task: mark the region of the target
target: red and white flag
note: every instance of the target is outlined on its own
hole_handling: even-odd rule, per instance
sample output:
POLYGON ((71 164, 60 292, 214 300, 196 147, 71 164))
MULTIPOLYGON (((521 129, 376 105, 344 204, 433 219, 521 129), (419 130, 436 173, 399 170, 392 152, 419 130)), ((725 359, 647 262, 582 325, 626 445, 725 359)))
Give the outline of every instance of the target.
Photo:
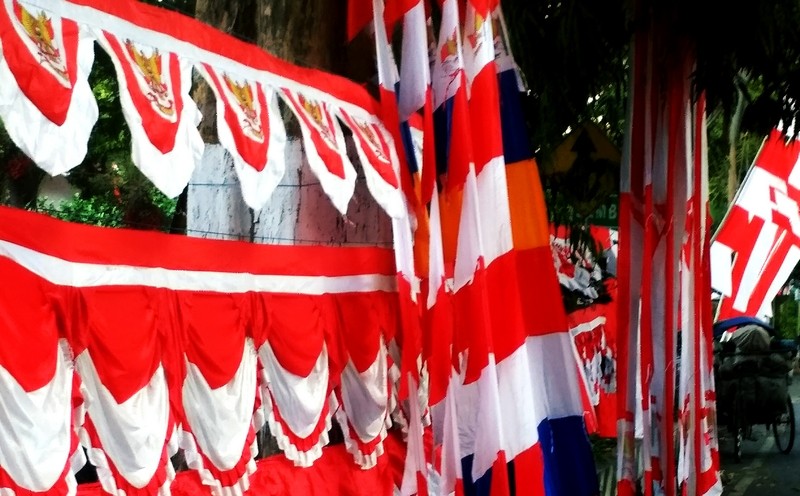
POLYGON ((304 140, 306 155, 311 169, 320 181, 322 188, 342 215, 346 215, 349 203, 355 188, 356 172, 347 155, 345 139, 338 121, 329 104, 325 102, 295 91, 285 88, 282 95, 299 120, 304 140))
POLYGON ((765 140, 744 180, 734 201, 714 236, 711 246, 712 285, 722 296, 716 318, 723 319, 744 315, 753 316, 770 316, 772 301, 800 259, 800 209, 797 204, 800 199, 800 168, 797 164, 800 153, 800 142, 787 140, 782 132, 774 129, 765 140))
POLYGON ((285 155, 286 133, 278 105, 278 97, 275 89, 262 83, 216 69, 207 64, 202 64, 199 68, 213 90, 216 98, 217 131, 220 142, 231 154, 241 184, 243 200, 252 208, 258 210, 265 204, 285 174, 285 155))
MULTIPOLYGON (((121 37, 103 30, 98 30, 96 34, 100 45, 108 52, 114 63, 120 84, 120 99, 124 115, 131 131, 133 163, 168 197, 177 197, 186 186, 196 165, 200 163, 204 149, 204 144, 197 128, 202 116, 190 95, 192 72, 192 64, 185 58, 174 53, 164 52, 143 42, 121 37)), ((140 39, 147 40, 147 34, 143 30, 140 39)))
POLYGON ((61 174, 80 164, 85 158, 89 137, 98 117, 98 108, 88 80, 94 60, 94 44, 91 34, 85 26, 19 0, 3 0, 0 6, 0 40, 2 47, 0 54, 0 115, 11 140, 41 168, 52 175, 61 174))

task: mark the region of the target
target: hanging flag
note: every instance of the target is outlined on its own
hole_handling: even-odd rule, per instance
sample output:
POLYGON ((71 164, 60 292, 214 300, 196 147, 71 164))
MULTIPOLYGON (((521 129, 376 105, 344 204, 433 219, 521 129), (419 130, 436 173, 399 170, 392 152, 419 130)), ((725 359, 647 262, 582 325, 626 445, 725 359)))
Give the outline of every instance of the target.
POLYGON ((787 141, 783 132, 774 129, 763 143, 730 208, 715 234, 711 246, 712 286, 722 294, 717 316, 720 320, 737 316, 770 316, 773 299, 788 278, 795 265, 800 261, 800 245, 797 241, 800 231, 799 196, 795 193, 800 185, 797 162, 800 146, 797 141, 787 141))
MULTIPOLYGON (((186 186, 196 165, 200 163, 205 148, 197 128, 202 116, 189 94, 191 88, 192 66, 188 60, 174 53, 164 52, 155 47, 99 29, 96 34, 100 44, 113 59, 120 85, 120 96, 123 112, 131 132, 133 162, 160 190, 170 197, 177 197, 186 186)), ((147 33, 141 33, 142 39, 147 39, 147 33)))
POLYGON ((278 98, 274 89, 261 83, 237 76, 233 74, 217 70, 206 63, 198 67, 213 90, 216 98, 217 132, 220 142, 231 155, 241 184, 243 200, 252 208, 258 210, 264 205, 285 174, 285 156, 286 134, 278 105, 278 98))
MULTIPOLYGON (((533 403, 532 427, 522 422, 527 418, 522 411, 515 421, 518 426, 507 441, 506 453, 513 471, 511 483, 517 494, 595 494, 598 483, 583 413, 587 409, 582 403, 581 383, 573 352, 569 326, 551 253, 548 217, 538 169, 526 130, 520 95, 523 88, 519 72, 511 52, 502 11, 498 4, 484 22, 483 29, 491 28, 497 90, 499 94, 499 115, 502 127, 502 172, 506 187, 509 220, 515 264, 516 297, 522 302, 521 309, 524 345, 527 361, 512 355, 516 361, 506 361, 527 366, 527 378, 507 372, 504 360, 497 363, 503 393, 503 379, 519 388, 527 387, 533 403), (533 428, 533 439, 518 435, 520 430, 533 428), (535 283, 529 278, 529 274, 538 274, 535 283)), ((510 395, 503 406, 503 412, 510 411, 514 400, 510 395)))
POLYGON ((347 156, 345 139, 338 121, 328 104, 289 89, 283 89, 283 96, 299 120, 304 140, 306 156, 313 172, 319 178, 322 188, 342 215, 346 215, 355 187, 356 172, 347 156))
POLYGON ((41 168, 53 176, 65 173, 81 163, 86 156, 89 137, 98 117, 98 109, 88 79, 94 59, 94 46, 92 37, 87 28, 51 12, 18 0, 4 0, 0 9, 0 40, 2 47, 0 54, 0 115, 11 140, 41 168))
POLYGON ((351 129, 353 138, 356 145, 356 150, 364 170, 367 185, 373 196, 391 218, 407 215, 398 177, 399 171, 399 161, 393 140, 378 122, 354 116, 341 108, 338 113, 344 123, 351 129))
POLYGON ((681 331, 682 348, 679 394, 679 451, 677 477, 683 494, 702 496, 717 496, 723 494, 720 473, 716 419, 715 391, 713 367, 712 333, 710 299, 710 218, 708 214, 708 192, 705 96, 701 95, 692 110, 691 121, 686 124, 692 129, 689 142, 693 152, 691 159, 685 164, 687 184, 685 195, 688 211, 685 221, 687 235, 681 246, 681 331))

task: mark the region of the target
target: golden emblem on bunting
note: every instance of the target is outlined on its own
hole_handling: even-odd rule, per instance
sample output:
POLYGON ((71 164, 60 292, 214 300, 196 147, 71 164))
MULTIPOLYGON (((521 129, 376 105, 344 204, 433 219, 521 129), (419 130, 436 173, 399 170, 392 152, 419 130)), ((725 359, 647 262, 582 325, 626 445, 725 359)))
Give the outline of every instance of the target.
POLYGON ((255 108, 253 90, 250 84, 245 81, 242 85, 235 81, 226 74, 222 76, 229 90, 236 100, 244 116, 243 128, 245 132, 251 134, 256 140, 263 140, 264 136, 262 128, 255 108))
POLYGON ((473 30, 471 33, 467 33, 466 36, 470 43, 474 52, 477 52, 482 45, 485 34, 484 29, 484 24, 487 20, 476 11, 474 21, 472 26, 473 30))
POLYGON ((383 162, 389 162, 388 158, 384 152, 383 148, 376 137, 371 125, 366 122, 362 122, 354 119, 362 135, 369 144, 378 159, 383 162))
POLYGON ((134 44, 131 40, 127 40, 125 44, 127 50, 135 63, 149 90, 147 95, 150 100, 152 105, 161 113, 167 116, 173 116, 175 112, 173 100, 170 98, 168 86, 162 80, 162 72, 160 52, 156 49, 148 56, 134 44))
POLYGON ((16 12, 19 20, 25 32, 36 48, 40 63, 45 64, 58 76, 69 84, 69 76, 66 69, 66 64, 59 49, 54 42, 55 34, 51 19, 42 11, 37 15, 33 15, 19 3, 15 1, 16 12))
POLYGON ((336 141, 333 135, 333 132, 325 121, 321 105, 317 102, 306 98, 301 94, 298 95, 300 103, 303 108, 312 119, 316 125, 320 132, 321 136, 333 146, 336 147, 336 141))

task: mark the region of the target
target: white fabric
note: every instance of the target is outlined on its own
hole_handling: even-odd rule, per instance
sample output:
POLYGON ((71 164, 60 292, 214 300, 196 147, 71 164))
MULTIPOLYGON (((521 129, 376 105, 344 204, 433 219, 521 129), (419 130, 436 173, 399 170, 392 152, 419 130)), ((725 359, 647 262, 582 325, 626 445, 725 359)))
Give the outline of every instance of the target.
POLYGON ((480 207, 478 212, 482 243, 484 262, 487 267, 496 259, 512 250, 513 242, 505 163, 503 157, 495 157, 487 163, 477 176, 476 184, 480 207))
MULTIPOLYGON (((43 170, 54 176, 68 171, 81 163, 86 156, 89 137, 98 118, 98 108, 88 80, 94 60, 94 47, 92 35, 80 25, 77 60, 77 78, 73 89, 72 98, 65 122, 59 126, 48 120, 22 92, 2 54, 2 46, 0 46, 0 114, 7 133, 14 143, 43 170)), ((12 0, 3 0, 3 6, 9 14, 17 33, 35 55, 36 49, 21 29, 13 12, 12 0)), ((53 15, 52 20, 54 46, 63 51, 64 47, 61 35, 61 19, 53 15)))
POLYGON ((388 386, 386 349, 381 342, 378 353, 370 367, 359 373, 352 361, 348 360, 347 364, 342 372, 340 385, 343 408, 337 412, 337 418, 345 435, 346 447, 363 469, 371 468, 377 464, 377 457, 383 453, 383 444, 379 444, 375 452, 368 455, 360 451, 357 443, 348 436, 347 419, 351 428, 362 442, 370 442, 375 439, 383 440, 386 436, 387 423, 391 423, 389 418, 388 401, 389 395, 388 386))
MULTIPOLYGON (((0 468, 5 470, 14 482, 22 489, 37 492, 47 491, 55 485, 66 467, 70 456, 72 407, 71 402, 73 366, 60 345, 56 357, 54 375, 48 384, 35 391, 27 392, 7 370, 0 365, 0 419, 0 468)), ((8 488, 13 495, 16 488, 8 488)))
POLYGON ((424 106, 426 98, 426 94, 430 84, 430 66, 428 36, 424 2, 420 0, 404 15, 400 75, 401 84, 399 89, 398 108, 400 121, 407 121, 412 114, 424 106))
MULTIPOLYGON (((509 461, 533 446, 538 440, 538 425, 531 414, 535 410, 533 389, 527 345, 523 345, 516 350, 496 365, 497 376, 500 386, 498 392, 500 407, 500 416, 503 427, 504 436, 501 446, 509 461)), ((550 362, 549 368, 551 372, 556 369, 555 364, 563 365, 571 362, 550 362)), ((562 391, 559 395, 577 394, 577 390, 573 388, 562 391)))
POLYGON ((438 108, 448 99, 454 97, 461 85, 461 77, 463 65, 462 43, 459 26, 459 17, 457 0, 445 0, 442 6, 442 18, 432 75, 433 101, 434 108, 438 108))
POLYGON ((495 54, 494 36, 492 32, 492 20, 489 12, 476 12, 473 2, 468 0, 466 6, 464 26, 464 65, 468 82, 468 92, 475 77, 489 64, 494 62, 495 54))
POLYGON ((378 203, 390 217, 396 218, 407 214, 402 193, 398 188, 386 182, 375 168, 365 148, 370 146, 373 155, 384 162, 384 165, 392 170, 395 178, 399 185, 398 168, 399 160, 393 139, 383 128, 370 121, 362 121, 342 111, 338 111, 344 121, 353 131, 353 139, 356 145, 356 151, 363 168, 368 189, 378 203), (354 127, 368 127, 372 133, 380 133, 380 137, 374 136, 374 139, 382 140, 387 146, 390 156, 386 156, 379 143, 372 143, 368 136, 358 129, 352 129, 354 127))
MULTIPOLYGON (((148 384, 121 404, 115 400, 98 375, 88 349, 75 358, 76 367, 83 381, 87 412, 96 430, 101 446, 92 446, 86 433, 82 432, 81 440, 86 448, 95 448, 101 458, 108 457, 121 476, 133 486, 139 488, 145 487, 152 479, 159 467, 169 424, 169 397, 164 370, 160 364, 148 384)), ((105 491, 117 494, 117 490, 111 477, 97 473, 105 491)), ((97 457, 90 451, 90 460, 97 466, 97 457)))
POLYGON ((326 429, 316 446, 306 452, 300 452, 283 432, 283 428, 276 420, 272 408, 277 407, 282 420, 295 436, 302 438, 308 437, 312 433, 319 422, 329 396, 328 389, 329 374, 327 349, 324 344, 317 362, 307 377, 296 376, 281 366, 269 343, 265 342, 258 350, 259 357, 262 364, 267 391, 263 393, 264 407, 267 411, 270 431, 276 438, 280 447, 288 458, 301 466, 309 466, 322 455, 321 449, 328 441, 327 431, 330 427, 330 411, 326 419, 326 429), (270 398, 274 398, 275 406, 270 398))
MULTIPOLYGON (((192 64, 185 58, 169 52, 159 54, 162 68, 161 76, 173 100, 180 94, 184 107, 179 115, 174 115, 171 120, 178 119, 179 124, 173 149, 165 153, 153 146, 143 127, 142 118, 131 97, 130 91, 138 91, 136 87, 145 85, 138 67, 125 49, 125 60, 120 60, 110 45, 101 29, 97 31, 96 37, 112 59, 116 69, 120 86, 120 100, 125 118, 131 132, 133 162, 152 183, 168 197, 175 198, 181 193, 188 183, 195 167, 200 164, 205 146, 197 128, 203 116, 189 93, 192 83, 192 64), (177 56, 179 63, 178 80, 172 80, 175 76, 170 69, 170 60, 177 56), (137 81, 127 81, 123 69, 123 64, 131 67, 137 81)), ((136 46, 144 53, 153 54, 155 49, 147 43, 136 46)), ((118 37, 118 41, 124 48, 124 43, 118 37)))
MULTIPOLYGON (((475 272, 480 260, 485 254, 482 236, 480 207, 474 167, 471 166, 467 175, 463 191, 463 198, 459 223, 457 246, 457 252, 454 271, 454 293, 472 282, 475 272)), ((484 267, 487 262, 484 258, 484 267)))
POLYGON ((243 198, 248 205, 255 210, 260 210, 268 200, 284 176, 286 167, 285 147, 287 138, 275 90, 258 82, 248 80, 234 75, 230 76, 238 84, 249 89, 252 100, 250 110, 255 113, 254 121, 259 126, 264 113, 267 113, 269 129, 249 133, 247 128, 251 120, 246 116, 237 99, 227 84, 222 83, 223 78, 229 75, 216 71, 213 78, 205 67, 197 66, 215 92, 217 120, 217 132, 220 144, 231 154, 236 172, 239 177, 243 198), (268 147, 265 167, 259 171, 246 161, 239 152, 234 137, 234 132, 226 119, 226 107, 232 109, 241 125, 240 130, 245 137, 259 143, 268 140, 268 147), (262 108, 259 101, 259 91, 263 91, 267 105, 262 108), (215 80, 221 83, 216 85, 215 80))
POLYGON ((396 291, 395 276, 374 274, 347 276, 307 276, 261 275, 242 273, 178 270, 118 265, 107 265, 73 262, 47 255, 16 244, 0 240, 0 255, 8 258, 41 277, 55 284, 77 287, 117 286, 122 285, 138 285, 180 290, 208 291, 233 293, 256 292, 266 292, 315 295, 334 293, 385 291, 396 291))
MULTIPOLYGON (((245 472, 240 479, 235 482, 233 486, 222 486, 220 481, 216 480, 210 470, 205 466, 201 457, 200 452, 195 439, 190 432, 182 431, 180 435, 180 446, 184 451, 185 459, 188 467, 193 470, 197 471, 202 485, 210 488, 210 493, 214 496, 243 496, 250 487, 250 481, 249 476, 253 474, 257 471, 257 466, 254 459, 258 452, 257 441, 254 440, 249 449, 251 458, 245 468, 245 472)), ((168 493, 160 496, 168 496, 168 493)))
POLYGON ((235 467, 245 450, 247 437, 250 432, 255 402, 256 380, 256 354, 251 338, 246 338, 241 362, 233 378, 225 385, 216 389, 210 387, 198 367, 186 359, 187 372, 182 389, 183 406, 190 429, 201 451, 218 470, 229 470, 235 467))
POLYGON ((356 172, 347 155, 345 139, 339 122, 329 105, 323 101, 316 101, 307 96, 285 90, 284 95, 287 99, 287 103, 297 117, 303 137, 306 156, 310 168, 320 182, 322 188, 340 213, 346 215, 349 203, 355 189, 356 172), (311 136, 318 133, 327 146, 341 158, 344 174, 343 178, 331 172, 317 149, 311 136), (303 99, 319 113, 320 121, 316 120, 304 106, 301 99, 303 99))

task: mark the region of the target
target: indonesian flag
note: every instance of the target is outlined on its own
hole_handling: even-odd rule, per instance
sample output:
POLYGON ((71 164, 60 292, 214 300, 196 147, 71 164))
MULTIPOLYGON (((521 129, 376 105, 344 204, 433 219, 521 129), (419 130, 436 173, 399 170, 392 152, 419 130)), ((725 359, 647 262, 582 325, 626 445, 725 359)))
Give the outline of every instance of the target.
POLYGON ((713 496, 722 494, 722 484, 720 479, 713 366, 712 333, 712 318, 709 298, 710 292, 709 234, 707 156, 705 98, 702 94, 694 108, 693 122, 687 123, 693 130, 689 137, 688 145, 693 148, 693 159, 686 164, 687 201, 688 213, 686 220, 687 235, 681 247, 681 278, 682 354, 680 376, 679 403, 680 448, 677 475, 684 495, 713 496))
POLYGON ((349 203, 355 188, 356 172, 347 155, 345 139, 340 125, 330 106, 325 102, 292 90, 285 87, 282 94, 298 119, 304 139, 306 155, 311 169, 320 181, 322 188, 342 215, 346 215, 349 203))
MULTIPOLYGON (((120 37, 104 30, 98 30, 96 35, 99 42, 113 60, 120 84, 120 99, 124 115, 131 131, 133 162, 154 185, 169 197, 177 197, 186 186, 196 165, 200 163, 205 146, 197 129, 202 116, 189 93, 191 88, 192 66, 188 60, 174 53, 166 52, 142 42, 120 37)), ((147 39, 147 35, 143 32, 140 39, 147 39)))
POLYGON ((0 52, 0 115, 11 140, 42 169, 54 176, 68 171, 84 161, 90 134, 98 118, 98 109, 88 79, 94 59, 94 45, 91 33, 84 26, 19 0, 3 0, 0 9, 0 41, 2 45, 0 52))
POLYGON ((275 89, 258 82, 216 69, 207 64, 202 64, 199 68, 216 95, 217 130, 220 142, 231 155, 241 184, 243 200, 252 208, 258 210, 264 205, 285 174, 285 154, 286 134, 278 105, 278 99, 275 89))
POLYGON ((635 440, 637 412, 637 399, 641 394, 638 390, 639 319, 642 282, 642 255, 644 247, 644 183, 645 143, 647 135, 645 128, 648 89, 645 85, 647 70, 647 38, 641 32, 632 40, 631 95, 629 99, 629 123, 621 167, 618 277, 619 287, 618 327, 619 331, 618 350, 618 433, 617 491, 620 496, 633 496, 638 475, 635 440))

